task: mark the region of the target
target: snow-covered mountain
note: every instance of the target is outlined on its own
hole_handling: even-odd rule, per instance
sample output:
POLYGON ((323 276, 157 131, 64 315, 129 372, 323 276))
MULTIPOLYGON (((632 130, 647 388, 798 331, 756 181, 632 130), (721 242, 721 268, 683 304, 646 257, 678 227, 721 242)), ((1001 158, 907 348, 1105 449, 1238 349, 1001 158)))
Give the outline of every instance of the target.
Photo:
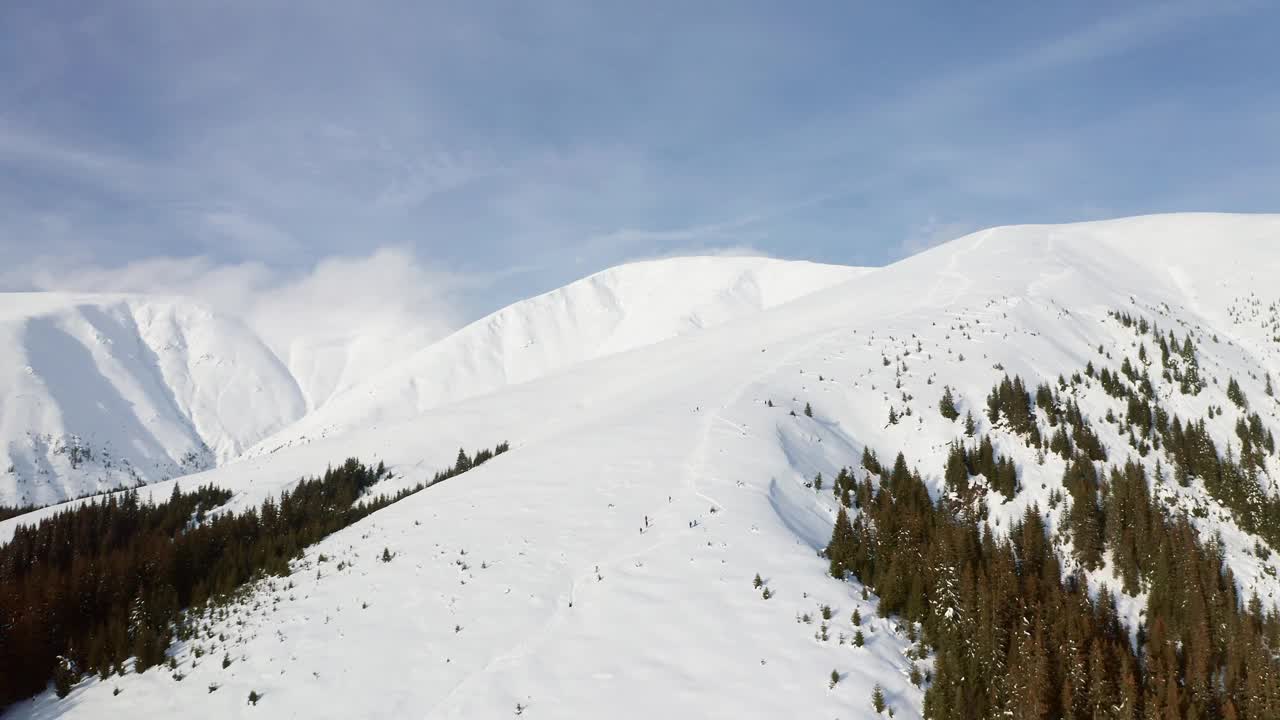
POLYGON ((339 345, 301 346, 296 341, 273 353, 274 337, 259 337, 245 325, 182 298, 44 293, 0 293, 0 469, 0 505, 44 505, 96 492, 158 481, 227 463, 275 432, 283 435, 265 447, 394 417, 404 419, 429 407, 526 381, 582 361, 671 338, 753 313, 862 273, 855 268, 749 257, 678 258, 638 263, 608 270, 553 292, 513 305, 407 357, 396 357, 397 343, 386 343, 382 353, 359 336, 339 345))
POLYGON ((20 505, 56 502, 87 493, 166 479, 204 469, 236 457, 256 441, 300 417, 305 407, 293 378, 266 346, 240 323, 181 299, 129 296, 11 293, 0 295, 0 429, 0 504, 20 505))
POLYGON ((679 337, 734 320, 749 317, 812 292, 863 276, 869 269, 752 257, 677 257, 630 264, 606 270, 556 290, 510 306, 465 327, 332 398, 322 408, 260 444, 251 454, 276 451, 279 447, 359 427, 408 420, 431 408, 533 380, 584 362, 679 337))
MULTIPOLYGON (((1152 399, 1183 418, 1203 418, 1218 448, 1240 447, 1235 428, 1246 412, 1226 396, 1233 378, 1266 428, 1280 429, 1280 407, 1266 389, 1280 365, 1280 216, 1193 215, 1156 216, 1071 225, 998 228, 977 233, 884 268, 861 270, 724 258, 659 261, 615 269, 499 312, 403 360, 291 424, 263 422, 256 449, 220 467, 143 490, 162 499, 174 484, 215 483, 235 491, 230 508, 245 508, 348 456, 385 461, 395 474, 385 490, 412 485, 451 463, 458 449, 512 442, 512 452, 387 508, 309 549, 289 579, 266 581, 233 607, 209 615, 203 637, 179 645, 176 671, 84 680, 61 702, 48 693, 10 710, 10 717, 121 717, 152 716, 441 717, 876 717, 867 698, 878 684, 899 719, 922 717, 922 690, 910 681, 912 639, 898 621, 876 616, 877 595, 830 577, 818 552, 829 539, 839 500, 810 481, 856 464, 866 447, 888 459, 903 451, 936 498, 948 493, 942 469, 962 426, 937 411, 945 387, 1018 471, 1020 490, 1008 501, 988 503, 981 521, 999 537, 1032 505, 1042 509, 1051 537, 1062 537, 1064 458, 1033 450, 1007 427, 985 418, 986 396, 1005 375, 1061 385, 1094 426, 1112 464, 1131 459, 1152 468, 1159 454, 1140 454, 1118 421, 1125 407, 1091 376, 1067 382, 1090 365, 1113 370, 1154 351, 1152 399), (1125 324, 1119 314, 1145 319, 1167 333, 1195 338, 1204 390, 1189 395, 1161 376, 1152 338, 1125 324), (825 634, 802 618, 832 607, 825 634), (757 573, 773 594, 766 600, 752 584, 757 573)), ((1238 585, 1272 607, 1280 603, 1279 560, 1198 482, 1152 484, 1152 494, 1186 515, 1205 539, 1217 536, 1238 585)), ((1132 628, 1142 617, 1144 597, 1120 594, 1117 611, 1132 628)), ((1112 564, 1083 574, 1092 589, 1120 587, 1112 564)), ((1265 457, 1258 480, 1274 495, 1280 458, 1265 457)), ((53 510, 0 523, 0 537, 53 510)), ((1059 547, 1065 566, 1072 563, 1068 542, 1059 547)))

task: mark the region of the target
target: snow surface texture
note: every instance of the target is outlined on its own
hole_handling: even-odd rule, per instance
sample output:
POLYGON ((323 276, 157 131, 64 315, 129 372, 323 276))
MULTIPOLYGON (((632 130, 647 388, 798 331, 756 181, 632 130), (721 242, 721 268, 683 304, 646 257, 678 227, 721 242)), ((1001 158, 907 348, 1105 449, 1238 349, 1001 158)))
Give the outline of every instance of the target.
MULTIPOLYGON (((1266 372, 1280 377, 1273 278, 1280 272, 1280 216, 1170 215, 1074 225, 1000 228, 971 235, 886 268, 854 272, 822 291, 813 277, 787 283, 788 264, 775 265, 782 295, 725 284, 691 293, 641 322, 647 300, 705 284, 687 270, 743 260, 660 261, 610 272, 637 279, 628 291, 599 292, 598 276, 510 308, 470 326, 268 437, 242 459, 179 481, 185 486, 213 482, 236 491, 231 507, 244 507, 347 456, 386 461, 396 475, 386 489, 416 482, 452 463, 456 450, 512 441, 512 452, 384 510, 310 548, 291 577, 263 582, 248 599, 209 619, 209 635, 177 648, 181 682, 163 670, 83 682, 62 702, 49 693, 13 708, 10 717, 512 717, 552 718, 753 717, 872 718, 871 689, 879 683, 898 718, 920 718, 922 693, 908 682, 907 639, 856 585, 828 578, 816 550, 826 542, 836 505, 829 485, 820 493, 804 485, 817 471, 829 478, 871 446, 887 461, 901 449, 940 494, 946 447, 961 431, 935 409, 944 384, 955 389, 961 413, 971 409, 985 433, 984 396, 1005 372, 1035 382, 1136 356, 1137 335, 1106 315, 1119 309, 1197 337, 1208 388, 1192 398, 1160 385, 1161 404, 1184 417, 1204 417, 1210 403, 1226 409, 1208 427, 1225 448, 1239 413, 1225 398, 1226 377, 1234 375, 1269 428, 1280 429, 1276 402, 1262 391, 1266 372), (860 610, 867 643, 859 649, 849 642, 852 610, 860 610), (820 639, 818 607, 833 609, 827 640, 820 639), (751 584, 757 572, 774 594, 767 600, 751 584), (888 407, 912 414, 888 425, 888 407), (698 299, 722 310, 699 311, 698 299)), ((1212 510, 1194 521, 1206 536, 1219 531, 1238 582, 1277 602, 1276 562, 1250 553, 1255 539, 1239 531, 1197 485, 1156 490, 1169 504, 1203 504, 1212 510)), ((996 449, 1018 461, 1022 492, 1008 503, 993 502, 988 522, 996 532, 1061 485, 1063 462, 1051 456, 1040 466, 1019 441, 994 428, 996 449)), ((1102 417, 1115 404, 1095 383, 1076 397, 1117 463, 1131 456, 1127 443, 1102 417)), ((1135 621, 1144 598, 1125 598, 1120 610, 1135 621)), ((1105 569, 1090 576, 1091 585, 1120 586, 1105 569)), ((163 498, 172 488, 168 481, 143 490, 163 498)))
POLYGON ((393 366, 395 353, 385 352, 377 365, 359 337, 348 347, 289 347, 284 362, 271 352, 269 338, 257 338, 246 326, 180 299, 130 296, 77 296, 47 293, 0 295, 0 431, 0 505, 43 505, 101 491, 155 482, 228 462, 268 435, 302 419, 310 406, 334 404, 318 423, 306 418, 291 437, 376 421, 388 409, 381 398, 392 397, 398 416, 537 377, 575 363, 662 340, 759 311, 859 274, 859 269, 761 258, 681 258, 618 267, 494 314, 393 366), (365 384, 347 378, 354 363, 373 377, 365 384), (330 398, 316 388, 357 387, 330 398))

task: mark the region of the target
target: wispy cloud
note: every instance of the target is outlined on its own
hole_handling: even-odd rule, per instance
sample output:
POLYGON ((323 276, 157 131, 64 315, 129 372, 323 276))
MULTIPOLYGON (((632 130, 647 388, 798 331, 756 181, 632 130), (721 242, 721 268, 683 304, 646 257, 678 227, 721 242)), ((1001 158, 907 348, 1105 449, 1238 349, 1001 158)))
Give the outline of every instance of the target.
POLYGON ((987 61, 952 69, 910 93, 903 108, 944 106, 954 109, 981 103, 1014 90, 1021 84, 1037 81, 1062 70, 1126 54, 1186 29, 1194 24, 1234 15, 1259 7, 1259 2, 1181 0, 1134 6, 1117 6, 1119 11, 1043 39, 1024 38, 1027 46, 987 61))
POLYGON ((204 214, 203 220, 222 237, 245 252, 269 259, 277 259, 289 253, 295 253, 302 249, 298 241, 286 232, 266 222, 243 213, 232 210, 216 210, 204 214))
POLYGON ((92 183, 99 188, 126 192, 156 189, 159 178, 154 177, 151 169, 122 155, 86 147, 27 128, 22 128, 6 122, 0 116, 0 168, 44 174, 55 174, 61 177, 92 183))
POLYGON ((313 379, 319 385, 303 389, 317 403, 337 386, 333 370, 323 365, 359 367, 362 360, 405 356, 462 325, 465 315, 457 303, 457 293, 476 280, 431 267, 405 248, 384 248, 364 256, 329 258, 297 271, 283 272, 261 262, 222 263, 207 257, 160 257, 114 265, 101 265, 59 257, 41 257, 0 272, 0 290, 143 294, 147 296, 187 298, 249 325, 295 373, 304 384, 313 379))
POLYGON ((47 5, 0 8, 0 92, 12 100, 0 114, 0 255, 26 260, 43 251, 115 268, 149 256, 206 257, 218 267, 262 263, 274 272, 299 274, 329 256, 366 257, 382 246, 402 247, 461 278, 471 315, 631 257, 729 247, 756 248, 771 255, 862 263, 887 261, 953 230, 1006 222, 1078 219, 1091 207, 1117 213, 1162 210, 1192 197, 1238 209, 1260 209, 1268 197, 1237 178, 1269 178, 1280 161, 1280 142, 1269 129, 1280 99, 1264 74, 1280 9, 1258 2, 1156 2, 1105 6, 1005 7, 838 4, 798 14, 766 8, 675 4, 618 7, 569 0, 551 5, 487 7, 401 6, 391 13, 340 4, 307 12, 270 3, 188 4, 180 14, 148 3, 120 3, 88 16, 47 5))

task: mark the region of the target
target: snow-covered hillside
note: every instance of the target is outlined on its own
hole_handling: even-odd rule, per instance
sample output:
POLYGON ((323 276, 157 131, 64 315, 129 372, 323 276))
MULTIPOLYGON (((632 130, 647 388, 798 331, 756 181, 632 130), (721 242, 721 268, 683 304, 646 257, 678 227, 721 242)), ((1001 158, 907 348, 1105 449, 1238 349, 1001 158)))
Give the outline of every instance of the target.
POLYGON ((749 258, 675 258, 620 267, 505 309, 405 358, 392 352, 399 344, 356 337, 342 343, 300 346, 296 340, 273 354, 274 338, 257 336, 243 324, 182 299, 46 293, 0 293, 0 449, 0 505, 44 505, 96 492, 158 481, 229 462, 269 435, 296 424, 285 436, 291 439, 377 421, 388 411, 401 419, 428 407, 525 381, 581 361, 656 342, 756 312, 862 273, 855 268, 749 258))
POLYGON ((469 325, 368 380, 330 399, 323 408, 256 447, 254 455, 355 427, 407 420, 430 408, 531 380, 590 360, 667 340, 758 313, 828 286, 860 277, 867 269, 750 257, 678 257, 634 263, 606 270, 559 289, 513 305, 469 325))
MULTIPOLYGON (((856 464, 865 447, 887 460, 901 450, 938 498, 949 446, 964 430, 937 410, 945 386, 1018 470, 1020 491, 1006 502, 992 501, 983 520, 997 536, 1034 503, 1056 537, 1066 520, 1051 496, 1063 487, 1064 459, 1032 451, 1004 425, 993 427, 984 416, 985 397, 1006 374, 1052 384, 1092 365, 1114 371, 1151 341, 1111 315, 1126 312, 1196 341, 1204 391, 1185 395, 1155 372, 1154 398, 1186 419, 1219 409, 1206 427, 1220 448, 1228 447, 1242 413, 1225 395, 1234 377, 1267 428, 1280 430, 1280 408, 1264 387, 1280 375, 1280 216, 1169 215, 1062 226, 1027 226, 983 231, 875 271, 814 270, 787 263, 743 275, 727 258, 624 267, 510 308, 458 332, 264 441, 248 458, 180 480, 184 487, 211 482, 236 491, 230 506, 244 508, 348 456, 385 461, 395 474, 386 489, 410 485, 451 464, 458 449, 511 441, 513 450, 470 472, 403 500, 310 548, 290 578, 264 581, 250 597, 210 616, 200 637, 177 648, 178 670, 84 680, 62 701, 50 692, 12 708, 10 717, 509 717, 876 717, 868 698, 878 684, 898 718, 921 718, 923 692, 910 681, 912 642, 901 622, 876 616, 876 595, 830 577, 818 552, 828 540, 839 500, 810 481, 856 464), (675 295, 692 278, 734 279, 675 295), (860 612, 865 645, 852 643, 854 609, 860 612), (752 586, 758 573, 772 597, 752 586)), ((1236 582, 1274 606, 1280 599, 1277 555, 1254 552, 1260 539, 1243 531, 1197 480, 1186 487, 1153 482, 1152 492, 1170 507, 1186 509, 1204 538, 1219 534, 1236 582)), ((1064 390, 1093 423, 1112 463, 1153 464, 1106 415, 1125 411, 1093 378, 1083 379, 1064 390)), ((1120 596, 1119 613, 1131 625, 1141 616, 1143 596, 1120 596)), ((1090 587, 1119 587, 1111 566, 1086 573, 1090 587)), ((1265 479, 1280 478, 1280 459, 1264 462, 1265 479)), ((171 481, 144 491, 164 498, 171 481)), ((0 524, 0 539, 12 534, 13 520, 0 524)))
POLYGON ((97 491, 152 482, 207 468, 235 457, 262 437, 297 419, 305 407, 290 374, 256 336, 237 322, 180 299, 131 296, 81 296, 50 293, 0 294, 0 429, 0 505, 45 504, 97 491))

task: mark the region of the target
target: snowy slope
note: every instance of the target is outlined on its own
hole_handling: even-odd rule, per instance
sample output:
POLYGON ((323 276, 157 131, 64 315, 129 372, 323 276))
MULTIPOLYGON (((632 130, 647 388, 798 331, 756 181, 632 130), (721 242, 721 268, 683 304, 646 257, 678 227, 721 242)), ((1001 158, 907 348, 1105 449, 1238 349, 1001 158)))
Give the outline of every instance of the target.
POLYGON ((858 269, 760 258, 674 258, 616 268, 494 314, 435 345, 409 347, 421 335, 409 328, 393 343, 383 320, 372 336, 293 340, 273 350, 276 338, 259 336, 242 324, 181 299, 134 296, 80 296, 52 293, 7 293, 0 300, 0 469, 0 504, 49 504, 93 492, 170 478, 229 461, 268 436, 302 419, 288 437, 304 436, 312 428, 332 429, 328 418, 344 418, 343 428, 378 418, 388 396, 409 412, 527 380, 576 362, 659 341, 754 312, 861 273, 858 269), (313 421, 306 413, 324 407, 313 421))
POLYGON ((325 406, 254 449, 257 454, 358 426, 407 420, 432 407, 489 392, 508 385, 525 382, 589 360, 678 337, 771 308, 822 288, 865 275, 867 269, 753 257, 680 257, 634 263, 609 269, 554 291, 515 304, 475 322, 404 360, 393 368, 329 399, 325 406))
POLYGON ((181 300, 128 296, 79 296, 48 293, 8 294, 0 297, 0 429, 0 504, 41 504, 96 491, 160 480, 208 467, 239 455, 248 445, 300 416, 304 406, 292 378, 271 352, 241 324, 181 300))
MULTIPOLYGON (((1202 371, 1219 382, 1193 398, 1159 390, 1164 404, 1185 416, 1202 416, 1210 403, 1228 409, 1209 428, 1225 446, 1237 413, 1222 393, 1226 376, 1236 377, 1269 427, 1280 429, 1276 402, 1262 394, 1263 374, 1280 375, 1272 279, 1280 268, 1280 216, 1182 215, 984 231, 803 297, 663 342, 633 344, 630 330, 610 342, 630 350, 557 363, 555 370, 443 402, 410 392, 390 391, 352 417, 325 420, 335 430, 180 481, 215 482, 236 490, 235 506, 254 504, 297 478, 350 455, 386 461, 398 476, 389 485, 412 483, 451 463, 456 449, 512 441, 512 451, 465 475, 413 496, 314 546, 287 581, 276 580, 211 623, 206 639, 179 649, 181 682, 162 671, 83 682, 62 702, 49 693, 11 710, 11 717, 457 717, 512 717, 518 702, 532 718, 779 717, 873 718, 869 691, 878 682, 899 718, 919 718, 921 693, 908 682, 907 640, 854 585, 827 578, 817 552, 829 535, 836 499, 804 485, 809 477, 855 463, 865 445, 889 459, 900 449, 939 493, 946 446, 960 431, 935 410, 944 384, 980 419, 984 396, 1006 371, 1034 382, 1079 370, 1089 361, 1116 367, 1138 340, 1106 312, 1123 309, 1201 338, 1202 371), (822 604, 835 610, 826 641, 798 617, 822 604), (864 617, 865 648, 844 642, 855 606, 864 617), (766 601, 750 584, 758 572, 776 595, 766 601), (898 425, 886 422, 889 407, 908 414, 898 425), (256 708, 245 703, 251 689, 264 696, 256 708), (385 547, 397 555, 389 564, 377 560, 385 547)), ((1017 459, 1024 492, 991 510, 989 522, 997 532, 1032 502, 1046 509, 1048 493, 1061 485, 1062 461, 1053 456, 1041 464, 998 428, 991 433, 999 450, 1017 459)), ((1220 532, 1238 583, 1277 603, 1276 563, 1245 552, 1255 541, 1214 510, 1195 520, 1205 534, 1220 532)), ((1077 396, 1085 415, 1097 419, 1115 404, 1094 383, 1077 396)), ((1170 504, 1207 502, 1200 487, 1156 489, 1170 504)), ((1095 422, 1116 463, 1132 455, 1117 431, 1095 422)), ((1122 598, 1121 611, 1133 620, 1142 598, 1122 598)), ((1092 586, 1113 579, 1104 570, 1089 577, 1092 586)), ((167 495, 169 482, 149 489, 167 495)))

